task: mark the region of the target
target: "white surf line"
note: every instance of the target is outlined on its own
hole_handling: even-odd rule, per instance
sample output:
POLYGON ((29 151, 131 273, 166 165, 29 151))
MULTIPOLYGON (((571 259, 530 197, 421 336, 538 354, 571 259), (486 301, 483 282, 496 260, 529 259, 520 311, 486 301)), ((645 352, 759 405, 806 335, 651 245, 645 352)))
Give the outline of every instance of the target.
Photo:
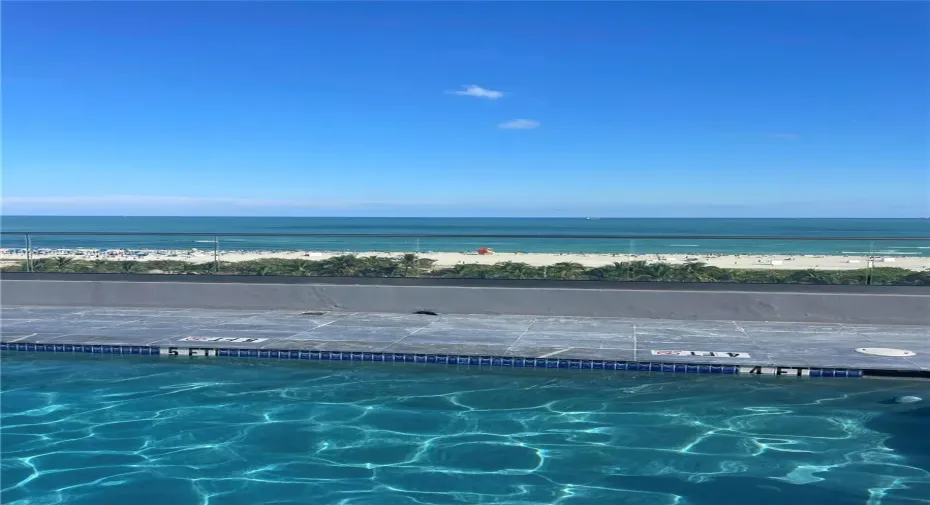
POLYGON ((545 354, 537 357, 539 359, 544 358, 548 358, 573 349, 573 347, 569 347, 564 349, 563 349, 545 354))

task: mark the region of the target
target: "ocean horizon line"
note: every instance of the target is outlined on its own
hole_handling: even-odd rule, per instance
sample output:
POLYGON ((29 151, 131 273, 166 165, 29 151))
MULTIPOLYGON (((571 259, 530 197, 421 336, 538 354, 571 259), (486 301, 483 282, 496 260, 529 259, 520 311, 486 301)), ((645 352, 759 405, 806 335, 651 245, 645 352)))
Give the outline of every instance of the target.
POLYGON ((575 220, 579 219, 586 220, 860 220, 888 221, 897 220, 929 220, 930 216, 902 217, 815 217, 767 216, 763 217, 743 216, 725 217, 715 216, 601 216, 589 215, 567 216, 409 216, 405 215, 397 216, 373 215, 369 216, 357 215, 341 216, 337 215, 295 216, 282 215, 278 216, 270 215, 161 215, 77 214, 2 214, 0 219, 11 218, 189 218, 196 219, 200 218, 221 219, 431 219, 442 220, 457 219, 480 220, 575 220))

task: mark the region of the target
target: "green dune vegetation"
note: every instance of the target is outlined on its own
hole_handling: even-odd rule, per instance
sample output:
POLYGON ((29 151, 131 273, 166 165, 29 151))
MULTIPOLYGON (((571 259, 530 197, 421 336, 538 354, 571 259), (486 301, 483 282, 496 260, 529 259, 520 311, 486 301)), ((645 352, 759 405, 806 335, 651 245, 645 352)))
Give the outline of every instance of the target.
POLYGON ((733 283, 847 285, 860 284, 885 285, 930 285, 930 271, 916 271, 900 268, 881 268, 846 270, 776 270, 719 268, 696 262, 678 265, 640 262, 618 262, 607 266, 585 267, 577 263, 565 262, 539 267, 517 262, 501 262, 493 265, 465 264, 447 268, 436 267, 434 260, 419 257, 415 254, 405 254, 394 257, 344 255, 321 260, 287 259, 268 258, 242 262, 198 263, 168 260, 138 261, 81 260, 68 257, 34 259, 30 270, 25 261, 3 267, 3 271, 14 272, 99 273, 150 274, 295 276, 344 277, 402 277, 480 279, 539 279, 623 282, 710 282, 733 283))

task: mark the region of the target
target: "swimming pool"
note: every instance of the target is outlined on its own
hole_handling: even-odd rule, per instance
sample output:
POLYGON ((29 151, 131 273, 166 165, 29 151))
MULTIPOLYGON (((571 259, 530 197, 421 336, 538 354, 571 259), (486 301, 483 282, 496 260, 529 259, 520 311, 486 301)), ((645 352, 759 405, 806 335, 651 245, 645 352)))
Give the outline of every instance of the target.
POLYGON ((472 368, 356 363, 267 363, 251 361, 168 361, 156 358, 9 356, 2 357, 2 501, 6 504, 250 504, 591 504, 869 504, 930 504, 930 407, 886 403, 896 395, 930 396, 930 383, 913 381, 697 376, 558 370, 483 371, 472 368))

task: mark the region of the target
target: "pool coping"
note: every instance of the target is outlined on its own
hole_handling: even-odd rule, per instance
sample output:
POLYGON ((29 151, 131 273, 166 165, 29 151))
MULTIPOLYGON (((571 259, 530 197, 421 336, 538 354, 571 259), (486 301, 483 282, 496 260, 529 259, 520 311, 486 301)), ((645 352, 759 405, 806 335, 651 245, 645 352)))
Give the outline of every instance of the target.
POLYGON ((0 342, 0 350, 28 353, 83 354, 117 356, 159 356, 169 358, 240 358, 285 361, 338 361, 384 363, 428 364, 478 367, 488 369, 524 368, 652 372, 687 374, 744 375, 798 377, 814 377, 857 378, 873 376, 886 376, 920 378, 930 378, 930 371, 806 367, 668 362, 660 360, 641 361, 603 360, 568 358, 539 358, 508 356, 485 356, 465 354, 446 354, 308 350, 298 349, 265 349, 201 346, 195 347, 169 346, 132 346, 128 345, 0 342))
POLYGON ((201 357, 245 358, 315 361, 346 361, 392 363, 419 363, 473 366, 492 368, 530 368, 603 370, 714 374, 742 374, 787 376, 834 377, 861 377, 865 374, 859 369, 791 367, 784 366, 732 365, 664 362, 660 360, 640 361, 599 360, 564 358, 540 358, 505 356, 484 356, 465 354, 445 354, 306 350, 296 349, 252 349, 227 347, 133 346, 97 344, 93 345, 79 344, 5 343, 0 343, 0 351, 50 352, 57 353, 116 355, 154 355, 177 358, 184 357, 194 358, 201 357))
POLYGON ((45 277, 27 278, 0 274, 0 296, 5 304, 19 306, 142 307, 156 309, 195 308, 213 310, 333 310, 363 312, 406 313, 425 310, 445 314, 525 315, 560 317, 622 317, 682 320, 724 320, 899 325, 930 325, 930 289, 924 286, 906 287, 883 286, 863 287, 830 286, 708 285, 640 283, 636 285, 593 281, 468 281, 436 279, 329 279, 326 283, 318 279, 276 278, 259 282, 254 278, 215 278, 211 276, 150 276, 144 279, 128 276, 66 274, 68 280, 45 277))
POLYGON ((687 321, 658 319, 507 315, 355 312, 339 311, 244 310, 23 306, 0 305, 0 351, 71 354, 154 355, 177 358, 241 358, 414 363, 492 367, 598 369, 690 373, 856 377, 866 375, 930 377, 930 326, 821 324, 722 320, 687 321), (887 357, 862 354, 863 348, 897 348, 911 350, 911 356, 887 357))

